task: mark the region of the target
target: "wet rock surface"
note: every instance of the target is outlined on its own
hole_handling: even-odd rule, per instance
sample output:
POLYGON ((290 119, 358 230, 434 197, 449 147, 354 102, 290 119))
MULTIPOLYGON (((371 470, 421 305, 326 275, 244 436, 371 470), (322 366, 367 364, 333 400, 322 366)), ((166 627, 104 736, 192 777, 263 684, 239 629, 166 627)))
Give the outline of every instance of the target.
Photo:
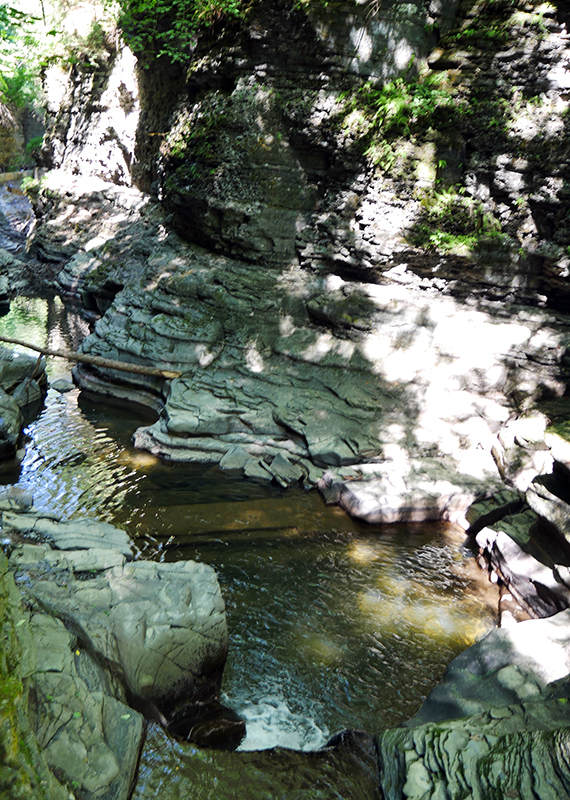
MULTIPOLYGON (((14 541, 9 564, 26 607, 19 636, 26 638, 24 667, 31 686, 29 705, 32 728, 49 766, 89 798, 124 800, 131 794, 146 727, 145 718, 133 706, 150 716, 172 716, 178 707, 193 700, 205 702, 216 699, 228 646, 224 606, 214 571, 206 565, 188 561, 171 564, 132 561, 132 548, 126 534, 110 525, 90 519, 60 522, 28 513, 3 512, 1 525, 5 539, 14 541)), ((24 498, 9 495, 4 502, 12 507, 24 498)))
POLYGON ((20 443, 24 420, 24 415, 40 405, 45 395, 47 384, 45 369, 45 359, 31 356, 0 347, 0 462, 15 458, 20 443))

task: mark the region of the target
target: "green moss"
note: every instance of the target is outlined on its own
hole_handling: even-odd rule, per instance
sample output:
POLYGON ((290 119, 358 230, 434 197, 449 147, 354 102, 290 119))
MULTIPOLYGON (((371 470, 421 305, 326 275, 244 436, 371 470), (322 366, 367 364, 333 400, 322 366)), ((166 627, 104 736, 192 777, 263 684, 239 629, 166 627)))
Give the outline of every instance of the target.
POLYGON ((422 193, 421 202, 422 214, 419 222, 409 231, 408 238, 411 244, 446 254, 470 255, 483 243, 492 238, 501 240, 501 244, 505 244, 499 221, 491 214, 485 210, 481 202, 464 193, 462 187, 453 187, 442 191, 426 190, 422 193))
POLYGON ((570 442, 570 421, 561 421, 563 422, 558 422, 551 425, 547 428, 547 432, 553 433, 570 442))

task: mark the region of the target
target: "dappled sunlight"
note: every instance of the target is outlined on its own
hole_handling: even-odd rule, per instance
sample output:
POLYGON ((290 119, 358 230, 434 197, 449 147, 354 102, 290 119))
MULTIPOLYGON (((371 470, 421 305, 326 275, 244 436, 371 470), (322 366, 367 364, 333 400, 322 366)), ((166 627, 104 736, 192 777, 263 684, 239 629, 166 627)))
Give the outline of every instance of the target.
POLYGON ((161 463, 158 457, 148 452, 142 451, 123 451, 118 457, 118 462, 134 469, 145 473, 149 470, 161 463))
MULTIPOLYGON (((544 95, 540 103, 519 101, 520 107, 507 123, 508 136, 512 139, 529 142, 541 135, 546 139, 559 137, 564 134, 564 117, 569 107, 569 102, 558 96, 550 97, 544 95)), ((567 67, 559 65, 548 77, 562 85, 567 92, 570 87, 570 79, 567 67)))
POLYGON ((334 356, 338 357, 342 360, 349 362, 357 348, 355 343, 345 340, 340 340, 329 333, 319 333, 314 337, 314 341, 302 352, 303 359, 309 362, 318 363, 327 357, 334 356))
POLYGON ((316 634, 309 630, 305 631, 299 630, 293 644, 302 654, 304 658, 308 658, 315 664, 319 664, 325 667, 329 668, 337 666, 345 660, 348 654, 348 650, 347 643, 344 637, 339 637, 336 641, 325 634, 316 634))
POLYGON ((459 605, 456 597, 421 598, 417 598, 412 601, 406 595, 406 590, 402 589, 398 594, 375 593, 369 590, 358 597, 359 608, 369 623, 373 624, 377 635, 420 635, 427 636, 435 642, 447 643, 450 638, 467 647, 479 640, 492 628, 492 621, 488 618, 477 619, 476 605, 470 609, 468 599, 459 605))
POLYGON ((506 646, 511 645, 514 650, 533 663, 536 674, 542 677, 545 682, 555 681, 568 675, 570 668, 570 658, 567 647, 563 646, 568 640, 568 611, 550 618, 549 624, 534 624, 535 620, 527 620, 509 629, 506 633, 506 646))
POLYGON ((259 352, 255 343, 251 343, 246 351, 245 358, 246 365, 252 373, 261 373, 264 369, 264 361, 262 356, 259 352))

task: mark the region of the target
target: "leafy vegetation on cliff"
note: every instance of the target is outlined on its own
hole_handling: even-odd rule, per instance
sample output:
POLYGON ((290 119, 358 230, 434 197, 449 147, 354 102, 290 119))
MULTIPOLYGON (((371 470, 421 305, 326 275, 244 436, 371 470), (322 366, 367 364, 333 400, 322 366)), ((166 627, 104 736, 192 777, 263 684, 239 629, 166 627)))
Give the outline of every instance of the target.
POLYGON ((117 19, 126 41, 134 52, 147 64, 151 58, 167 57, 172 62, 189 62, 198 26, 209 25, 223 18, 239 17, 244 14, 245 6, 244 0, 117 0, 112 3, 118 7, 117 19))

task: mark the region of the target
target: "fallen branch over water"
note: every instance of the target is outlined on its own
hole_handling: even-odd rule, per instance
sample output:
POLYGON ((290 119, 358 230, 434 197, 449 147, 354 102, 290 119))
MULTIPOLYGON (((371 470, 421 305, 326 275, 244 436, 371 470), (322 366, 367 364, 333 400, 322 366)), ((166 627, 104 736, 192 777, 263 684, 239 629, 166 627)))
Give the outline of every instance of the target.
POLYGON ((134 364, 134 363, 120 361, 102 357, 79 353, 75 351, 55 350, 40 347, 18 339, 0 336, 0 342, 17 345, 27 348, 46 356, 62 358, 90 365, 123 371, 142 375, 167 379, 179 378, 183 374, 179 371, 166 370, 134 364))

